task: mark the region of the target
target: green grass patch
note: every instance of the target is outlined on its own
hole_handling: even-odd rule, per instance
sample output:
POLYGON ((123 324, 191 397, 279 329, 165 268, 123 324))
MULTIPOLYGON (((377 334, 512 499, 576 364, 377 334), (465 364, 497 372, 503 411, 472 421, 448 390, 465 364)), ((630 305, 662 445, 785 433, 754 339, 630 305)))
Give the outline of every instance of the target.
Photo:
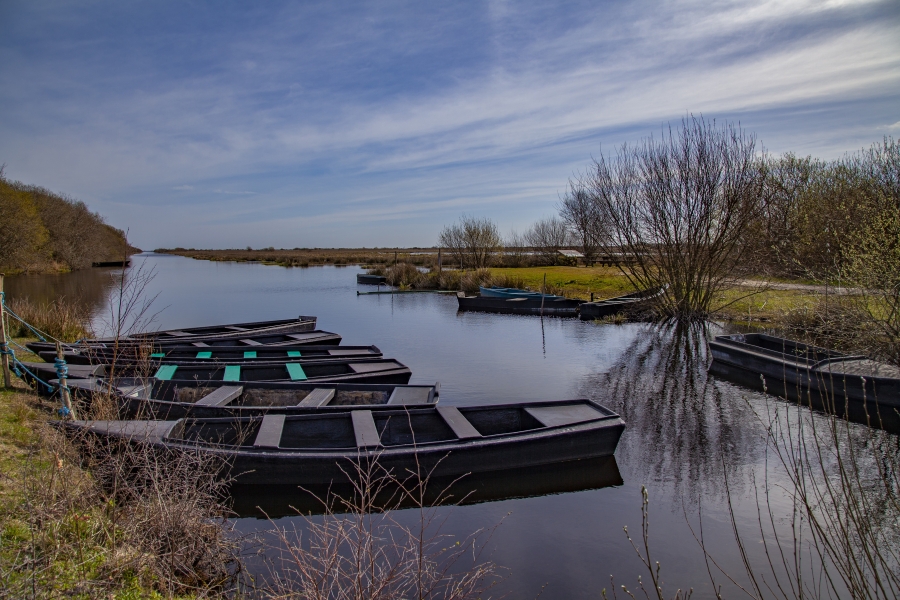
POLYGON ((600 300, 636 291, 623 274, 615 267, 587 267, 553 266, 549 267, 498 268, 490 268, 492 275, 514 279, 520 279, 529 290, 541 291, 545 273, 548 291, 572 298, 589 300, 593 291, 595 300, 600 300))

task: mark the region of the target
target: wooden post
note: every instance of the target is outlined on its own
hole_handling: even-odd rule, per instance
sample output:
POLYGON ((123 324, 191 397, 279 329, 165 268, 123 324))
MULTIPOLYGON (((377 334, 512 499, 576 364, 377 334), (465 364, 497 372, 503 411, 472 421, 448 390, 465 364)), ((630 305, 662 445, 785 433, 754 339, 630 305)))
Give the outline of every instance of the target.
POLYGON ((593 302, 594 302, 594 292, 591 292, 590 295, 590 301, 593 302))
POLYGON ((546 273, 544 273, 543 277, 543 281, 541 293, 542 293, 540 313, 541 319, 543 315, 544 303, 545 299, 546 281, 546 273))
MULTIPOLYGON (((5 315, 5 303, 0 302, 0 351, 2 351, 2 366, 4 381, 4 388, 11 388, 11 377, 9 365, 9 355, 5 353, 8 351, 6 326, 5 325, 6 320, 5 315)), ((4 290, 3 282, 4 280, 4 274, 0 273, 0 296, 1 298, 4 290)))
POLYGON ((442 261, 441 248, 439 248, 438 255, 438 272, 440 273, 442 270, 442 261))
MULTIPOLYGON (((77 419, 73 405, 72 405, 67 386, 67 377, 63 374, 58 372, 59 381, 58 385, 63 406, 69 411, 69 418, 73 419, 77 419)), ((58 341, 56 344, 57 358, 60 361, 64 361, 64 355, 61 345, 58 341)))

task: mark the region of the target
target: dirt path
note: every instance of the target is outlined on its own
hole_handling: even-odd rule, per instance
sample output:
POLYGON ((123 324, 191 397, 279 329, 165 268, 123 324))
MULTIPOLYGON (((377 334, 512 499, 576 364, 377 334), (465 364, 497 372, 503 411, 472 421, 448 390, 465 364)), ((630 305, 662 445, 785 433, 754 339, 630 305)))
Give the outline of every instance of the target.
POLYGON ((780 290, 787 290, 804 291, 814 293, 825 293, 839 295, 850 295, 859 293, 861 291, 856 288, 849 288, 820 285, 789 283, 760 281, 756 280, 739 280, 736 285, 753 288, 764 286, 769 289, 780 290))

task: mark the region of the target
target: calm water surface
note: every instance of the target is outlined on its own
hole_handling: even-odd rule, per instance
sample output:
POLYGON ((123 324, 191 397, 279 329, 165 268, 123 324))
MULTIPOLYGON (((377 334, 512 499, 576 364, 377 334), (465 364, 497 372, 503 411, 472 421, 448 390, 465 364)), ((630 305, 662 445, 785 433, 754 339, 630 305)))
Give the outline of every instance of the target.
MULTIPOLYGON (((375 345, 413 369, 412 383, 441 383, 441 403, 470 404, 588 396, 620 413, 627 424, 613 463, 599 461, 494 481, 486 497, 519 496, 438 510, 446 520, 444 531, 462 537, 479 528, 500 525, 488 543, 487 556, 507 569, 505 580, 492 592, 522 598, 597 598, 614 574, 616 583, 635 588, 638 576, 649 578, 621 528, 640 534, 641 485, 649 489, 652 560, 661 562, 665 594, 693 587, 697 598, 713 597, 704 557, 688 525, 697 530, 701 512, 704 538, 720 565, 743 581, 743 569, 734 543, 727 503, 726 475, 740 528, 749 536, 752 561, 763 561, 758 541, 753 476, 760 478, 766 456, 763 421, 776 410, 786 411, 786 403, 708 376, 704 337, 717 331, 682 333, 645 324, 596 325, 575 320, 457 312, 456 297, 443 295, 357 296, 355 278, 356 268, 319 267, 290 269, 256 264, 218 263, 147 253, 134 257, 132 270, 142 265, 156 272, 147 292, 156 297, 157 326, 167 328, 316 315, 319 328, 342 334, 344 345, 375 345)), ((63 276, 9 278, 8 294, 45 298, 60 293, 92 303, 98 315, 104 314, 104 290, 115 284, 115 272, 95 269, 63 276)), ((250 533, 271 528, 266 519, 236 518, 238 532, 250 533)), ((270 509, 284 499, 261 493, 257 501, 270 509)), ((297 517, 280 517, 275 522, 290 525, 297 517)), ((398 518, 415 520, 415 511, 405 511, 398 518)), ((241 498, 241 506, 254 505, 253 499, 241 498)))

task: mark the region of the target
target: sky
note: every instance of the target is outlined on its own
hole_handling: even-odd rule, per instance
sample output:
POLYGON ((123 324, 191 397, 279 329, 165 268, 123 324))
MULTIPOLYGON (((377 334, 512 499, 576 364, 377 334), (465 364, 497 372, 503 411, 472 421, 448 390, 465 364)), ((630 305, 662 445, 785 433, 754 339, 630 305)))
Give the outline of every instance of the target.
POLYGON ((525 230, 534 221, 554 214, 568 179, 597 156, 652 135, 690 115, 740 124, 769 152, 836 158, 900 133, 900 3, 896 0, 667 1, 379 2, 78 1, 0 0, 0 161, 7 177, 82 199, 141 248, 396 247, 435 245, 440 229, 465 214, 494 219, 502 232, 525 230))

